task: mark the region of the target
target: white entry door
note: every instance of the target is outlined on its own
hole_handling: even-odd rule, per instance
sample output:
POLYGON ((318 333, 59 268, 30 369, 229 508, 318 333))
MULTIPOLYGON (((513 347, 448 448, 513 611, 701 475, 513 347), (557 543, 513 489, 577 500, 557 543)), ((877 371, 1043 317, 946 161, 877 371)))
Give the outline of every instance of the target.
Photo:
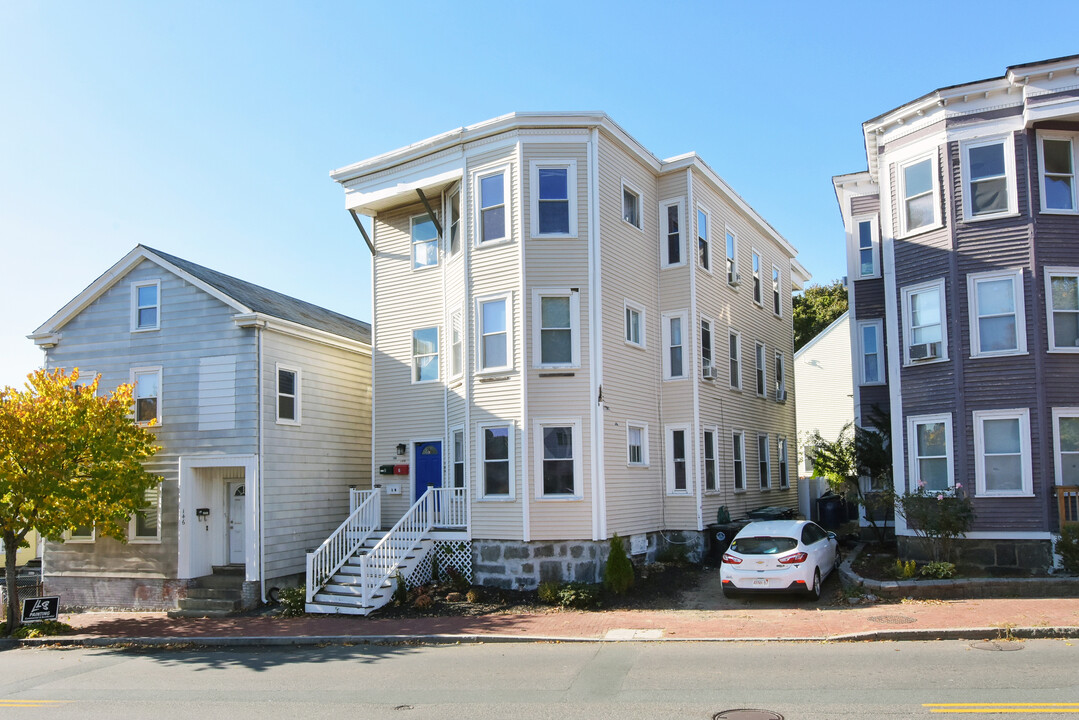
POLYGON ((228 494, 228 561, 232 564, 245 564, 245 528, 244 524, 245 510, 245 484, 241 482, 231 482, 227 484, 228 494))

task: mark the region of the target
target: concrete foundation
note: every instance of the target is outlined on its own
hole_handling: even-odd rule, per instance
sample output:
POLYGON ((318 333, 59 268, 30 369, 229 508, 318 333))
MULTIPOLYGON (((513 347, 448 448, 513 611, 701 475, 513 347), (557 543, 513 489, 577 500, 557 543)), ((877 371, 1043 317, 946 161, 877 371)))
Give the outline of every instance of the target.
MULTIPOLYGON (((1052 544, 1050 540, 1005 540, 961 539, 954 542, 957 557, 952 559, 958 566, 978 569, 993 575, 1012 576, 1041 574, 1046 572, 1053 566, 1052 544)), ((901 536, 897 540, 898 550, 901 557, 924 563, 933 559, 922 538, 901 536)))
POLYGON ((119 609, 142 610, 166 610, 178 608, 178 600, 187 596, 187 581, 183 580, 155 578, 114 578, 58 576, 46 576, 44 580, 44 591, 46 595, 59 596, 61 609, 119 609))

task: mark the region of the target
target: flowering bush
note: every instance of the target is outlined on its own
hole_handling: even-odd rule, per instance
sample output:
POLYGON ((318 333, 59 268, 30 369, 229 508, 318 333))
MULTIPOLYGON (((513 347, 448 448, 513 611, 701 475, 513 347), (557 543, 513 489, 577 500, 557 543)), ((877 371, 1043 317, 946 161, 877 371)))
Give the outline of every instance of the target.
POLYGON ((965 536, 973 524, 974 514, 971 502, 962 491, 962 485, 957 483, 953 489, 938 491, 930 490, 921 481, 915 491, 906 493, 898 498, 897 512, 906 519, 908 527, 923 539, 930 552, 934 562, 946 562, 951 559, 955 540, 965 536))

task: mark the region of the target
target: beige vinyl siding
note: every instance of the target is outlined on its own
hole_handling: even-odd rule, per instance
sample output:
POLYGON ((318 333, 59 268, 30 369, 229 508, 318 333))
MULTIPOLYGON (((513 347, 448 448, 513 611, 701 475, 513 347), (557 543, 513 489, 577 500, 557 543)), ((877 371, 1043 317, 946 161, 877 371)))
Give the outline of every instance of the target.
POLYGON ((538 191, 530 186, 530 164, 537 160, 573 160, 576 164, 576 208, 577 238, 528 238, 524 245, 525 271, 525 309, 526 324, 523 335, 528 382, 529 441, 526 448, 525 461, 529 470, 530 530, 532 540, 592 538, 593 489, 590 461, 592 444, 590 419, 591 397, 589 371, 592 355, 589 345, 589 305, 592 301, 588 273, 589 226, 588 221, 588 136, 582 136, 579 144, 525 143, 522 152, 523 211, 521 226, 531 233, 531 193, 538 191), (535 323, 540 319, 533 316, 533 294, 536 289, 574 289, 578 289, 579 315, 580 366, 575 368, 535 368, 534 362, 537 351, 533 344, 535 323), (574 448, 575 460, 581 467, 580 500, 541 499, 542 481, 537 456, 534 419, 577 420, 581 427, 582 447, 574 448), (552 376, 572 373, 572 378, 552 376))
POLYGON ((262 474, 265 576, 268 580, 304 571, 305 552, 319 545, 348 515, 350 485, 364 490, 371 487, 371 362, 370 355, 269 331, 263 331, 263 451, 262 474), (300 372, 299 425, 276 423, 277 364, 300 372))
MULTIPOLYGON (((734 518, 763 505, 797 508, 796 476, 792 462, 796 445, 795 392, 791 295, 790 254, 731 203, 721 196, 701 174, 693 172, 694 203, 709 209, 711 225, 712 273, 696 269, 698 316, 694 322, 695 339, 698 343, 701 314, 714 320, 713 340, 717 369, 716 381, 698 380, 700 391, 700 425, 695 462, 703 462, 703 429, 718 426, 718 492, 705 494, 702 505, 703 523, 714 522, 717 509, 725 504, 734 518), (732 432, 739 429, 745 433, 746 492, 733 492, 732 432), (729 388, 729 327, 741 333, 742 392, 729 388), (757 434, 769 434, 771 490, 759 490, 757 434), (728 285, 725 269, 727 227, 737 235, 736 255, 741 281, 736 289, 728 285), (783 352, 787 398, 786 404, 775 402, 775 351, 783 352), (765 344, 765 397, 756 396, 755 345, 759 342, 765 344), (787 438, 789 491, 779 489, 778 437, 787 438), (753 301, 752 254, 754 248, 761 256, 762 308, 753 301), (774 315, 772 296, 772 265, 780 267, 781 318, 774 315)), ((696 241, 696 215, 694 211, 692 226, 696 241)))
MULTIPOLYGON (((374 222, 374 240, 378 253, 373 259, 375 276, 374 327, 378 348, 373 357, 373 380, 377 397, 377 415, 374 422, 373 461, 376 466, 382 464, 408 464, 408 456, 398 458, 393 448, 402 443, 409 445, 415 439, 442 438, 444 433, 444 384, 447 368, 447 338, 443 318, 442 268, 438 267, 413 271, 411 261, 410 217, 426 212, 418 202, 377 216, 374 222), (440 382, 412 384, 412 330, 433 326, 439 327, 439 350, 440 382)), ((376 482, 401 485, 401 494, 382 496, 383 525, 391 528, 413 503, 413 477, 409 475, 380 476, 376 482)), ((445 261, 440 247, 439 262, 445 261)))

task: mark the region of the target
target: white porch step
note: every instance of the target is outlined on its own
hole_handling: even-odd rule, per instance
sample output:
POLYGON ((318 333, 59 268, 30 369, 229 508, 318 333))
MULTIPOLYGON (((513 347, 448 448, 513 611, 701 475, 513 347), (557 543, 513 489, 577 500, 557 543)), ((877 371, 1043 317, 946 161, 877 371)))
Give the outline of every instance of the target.
POLYGON ((368 615, 375 609, 370 607, 366 608, 353 605, 322 602, 306 603, 305 611, 309 613, 335 614, 368 615))

